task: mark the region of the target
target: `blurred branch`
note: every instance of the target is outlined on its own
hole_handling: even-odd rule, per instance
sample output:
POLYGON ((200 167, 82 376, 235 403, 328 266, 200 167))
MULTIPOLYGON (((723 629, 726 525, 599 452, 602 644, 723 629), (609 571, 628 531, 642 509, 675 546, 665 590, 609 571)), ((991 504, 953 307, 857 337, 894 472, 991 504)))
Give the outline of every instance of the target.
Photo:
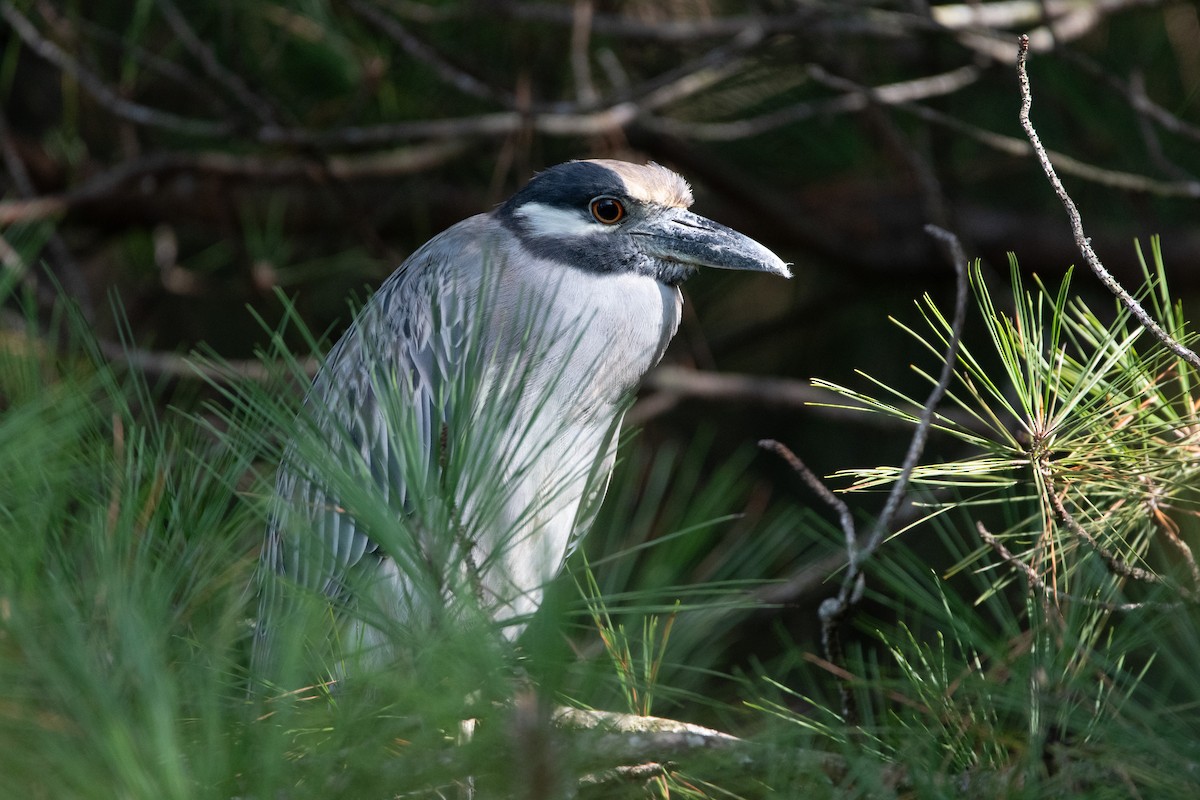
MULTIPOLYGON (((612 784, 644 780, 652 776, 668 774, 676 768, 673 761, 690 758, 702 758, 710 762, 720 753, 725 753, 738 768, 751 771, 751 779, 757 782, 762 770, 770 765, 767 752, 754 743, 711 728, 666 718, 558 706, 552 713, 551 721, 560 732, 586 736, 587 747, 578 751, 586 753, 588 763, 619 763, 623 766, 606 767, 585 774, 580 781, 582 789, 592 789, 612 784)), ((810 766, 814 778, 835 778, 844 774, 847 767, 845 760, 836 754, 795 748, 792 758, 810 766)))
POLYGON ((1143 328, 1147 329, 1167 348, 1194 367, 1200 370, 1200 357, 1172 337, 1155 322, 1132 295, 1128 293, 1104 266, 1092 248, 1090 240, 1084 233, 1081 216, 1078 209, 1058 177, 1030 119, 1032 96, 1026 65, 1030 41, 1026 35, 1019 38, 1017 68, 1022 100, 1019 118, 1022 126, 1047 177, 1067 212, 1076 243, 1092 271, 1129 311, 1143 328))
MULTIPOLYGON (((685 138, 712 141, 730 141, 758 135, 783 126, 815 117, 860 111, 868 107, 872 101, 882 105, 902 105, 918 100, 951 94, 977 81, 981 71, 973 66, 964 66, 942 74, 870 88, 855 85, 853 93, 830 99, 800 103, 754 117, 726 122, 681 121, 659 117, 643 117, 639 121, 651 129, 685 138)), ((809 76, 817 77, 825 74, 819 66, 808 65, 809 76)))
POLYGON ((17 11, 9 0, 0 0, 0 16, 6 20, 21 39, 32 51, 70 76, 98 103, 117 117, 138 125, 153 127, 202 138, 217 138, 229 135, 236 129, 236 125, 228 121, 208 120, 184 117, 124 99, 111 89, 99 78, 82 66, 79 61, 52 42, 41 36, 31 22, 17 11))
POLYGON ((509 93, 491 86, 450 63, 433 48, 411 33, 394 17, 361 0, 347 0, 346 5, 357 15, 378 28, 397 44, 411 57, 427 66, 446 84, 467 95, 497 103, 509 109, 517 108, 516 98, 509 93))
POLYGON ((573 22, 571 34, 570 61, 572 75, 574 82, 576 100, 584 109, 598 104, 599 98, 592 76, 590 57, 591 26, 595 10, 593 0, 576 0, 573 9, 573 22))
MULTIPOLYGON (((126 366, 150 378, 185 379, 198 379, 217 384, 246 380, 262 383, 284 376, 291 377, 299 370, 310 377, 315 375, 321 363, 315 357, 297 358, 293 364, 277 364, 261 359, 215 360, 199 355, 190 355, 132 347, 126 343, 97 338, 96 345, 99 355, 111 363, 126 366)), ((34 343, 27 320, 14 312, 0 309, 0 330, 13 333, 34 343)), ((7 269, 15 270, 20 275, 25 266, 6 240, 0 235, 0 265, 7 269)))
POLYGON ((688 751, 746 746, 746 742, 732 735, 698 725, 665 718, 605 711, 560 707, 553 712, 552 719, 558 727, 578 731, 594 731, 609 735, 598 741, 597 747, 610 756, 620 760, 643 761, 651 758, 662 759, 688 751))
MULTIPOLYGON (((1200 181, 1189 180, 1172 182, 1158 181, 1142 175, 1098 167, 1081 161, 1058 151, 1045 151, 1048 158, 1065 173, 1110 187, 1168 197, 1200 198, 1200 181)), ((934 110, 905 99, 894 99, 890 102, 878 100, 881 104, 895 106, 931 123, 943 126, 999 151, 1018 157, 1036 156, 1036 152, 1029 142, 987 130, 963 121, 943 112, 934 110)), ((881 89, 872 89, 829 73, 817 65, 808 72, 817 80, 831 87, 849 92, 878 93, 881 89)))
MULTIPOLYGON (((786 378, 700 370, 674 365, 660 365, 643 379, 642 389, 649 393, 631 408, 626 418, 628 425, 641 425, 666 412, 683 400, 698 400, 721 403, 743 403, 766 407, 805 408, 807 412, 827 418, 892 429, 908 425, 902 421, 875 415, 865 416, 857 409, 847 406, 847 398, 829 390, 812 386, 809 382, 786 378)), ((983 431, 975 418, 950 411, 940 415, 967 429, 983 431)))
MULTIPOLYGON (((81 312, 86 320, 94 321, 95 311, 90 288, 84 279, 69 249, 57 231, 51 231, 46 245, 59 277, 65 287, 75 296, 81 312)), ((0 156, 18 194, 28 198, 35 197, 36 190, 14 141, 5 110, 0 107, 0 156)), ((26 269, 21 274, 27 278, 30 274, 26 269)), ((11 257, 6 262, 11 262, 11 257)))
MULTIPOLYGON (((97 341, 100 354, 110 362, 124 365, 152 378, 199 379, 218 384, 246 380, 262 383, 278 378, 286 370, 261 359, 222 360, 214 361, 202 356, 189 356, 176 353, 135 348, 120 342, 101 339, 97 341)), ((311 357, 296 360, 297 364, 308 377, 314 377, 319 367, 319 360, 311 357)))
POLYGON ((1073 0, 1002 0, 1001 2, 969 3, 933 6, 930 10, 933 20, 948 29, 957 31, 956 39, 964 46, 1000 63, 1012 65, 1016 59, 1011 48, 1011 35, 999 29, 1038 25, 1027 33, 1032 49, 1041 53, 1055 50, 1063 43, 1081 38, 1089 33, 1108 17, 1133 8, 1167 5, 1176 0, 1092 0, 1088 2, 1073 0))
POLYGON ((266 181, 299 180, 318 182, 327 177, 342 180, 402 176, 427 171, 450 161, 469 150, 471 143, 468 139, 452 139, 357 155, 330 155, 319 161, 310 158, 238 155, 221 152, 157 153, 125 161, 62 194, 19 200, 0 201, 0 225, 34 221, 59 215, 81 204, 111 200, 123 188, 142 179, 173 173, 201 173, 224 177, 266 181))
MULTIPOLYGON (((768 33, 790 33, 813 37, 843 35, 869 35, 891 38, 906 36, 918 31, 952 30, 977 35, 984 43, 991 44, 983 34, 989 29, 1021 26, 1049 20, 1055 23, 1054 34, 1059 40, 1081 36, 1107 17, 1133 8, 1161 6, 1173 0, 1010 0, 987 3, 969 2, 931 6, 929 16, 878 8, 864 9, 850 4, 828 3, 805 3, 800 10, 789 13, 707 17, 690 19, 648 19, 631 15, 595 13, 592 25, 596 33, 608 36, 681 44, 700 39, 732 36, 749 25, 764 24, 768 33)), ((571 26, 572 8, 546 3, 526 3, 504 0, 494 5, 502 13, 520 20, 571 26)), ((1037 46, 1050 46, 1051 37, 1049 31, 1037 38, 1037 46)), ((1013 61, 1010 53, 1001 60, 1013 61)), ((998 56, 1000 50, 988 48, 998 56)))
POLYGON ((1140 74, 1136 74, 1126 81, 1104 70, 1093 60, 1079 53, 1069 50, 1062 50, 1057 53, 1090 75, 1103 81, 1112 89, 1122 96, 1131 107, 1141 115, 1155 122, 1168 132, 1200 142, 1200 126, 1187 122, 1156 103, 1146 94, 1145 83, 1140 74))
MULTIPOLYGON (((663 365, 650 372, 643 381, 643 389, 653 392, 671 395, 679 399, 692 398, 722 402, 749 402, 762 405, 798 408, 813 404, 830 403, 837 399, 833 393, 814 388, 808 382, 781 378, 703 371, 672 365, 663 365)), ((645 417, 633 420, 635 424, 646 422, 645 417)))
MULTIPOLYGON (((808 9, 785 14, 756 14, 733 16, 710 16, 692 19, 646 19, 633 16, 598 13, 593 15, 591 26, 595 33, 607 36, 637 39, 648 39, 669 43, 687 43, 700 39, 734 37, 749 27, 763 27, 766 33, 792 33, 811 30, 813 23, 830 16, 828 12, 818 9, 808 9)), ((572 7, 545 3, 522 3, 503 0, 494 4, 501 13, 525 21, 551 23, 569 27, 574 25, 574 11, 572 7)))
POLYGON ((206 74, 215 81, 248 112, 262 124, 275 122, 275 114, 269 102, 252 91, 239 75, 225 68, 211 49, 199 36, 172 0, 155 0, 164 18, 186 50, 197 60, 206 74))

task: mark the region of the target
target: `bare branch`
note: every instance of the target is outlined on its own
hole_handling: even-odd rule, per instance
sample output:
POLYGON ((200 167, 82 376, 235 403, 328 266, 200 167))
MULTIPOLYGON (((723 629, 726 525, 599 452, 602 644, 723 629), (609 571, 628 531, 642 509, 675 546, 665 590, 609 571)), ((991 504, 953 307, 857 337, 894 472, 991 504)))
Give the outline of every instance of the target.
MULTIPOLYGON (((864 87, 852 83, 853 93, 825 100, 800 103, 757 116, 726 122, 683 121, 658 117, 645 116, 638 121, 653 130, 683 138, 707 141, 731 141, 759 135, 786 125, 812 118, 861 111, 873 102, 883 105, 903 105, 918 100, 951 94, 976 82, 981 74, 977 67, 965 66, 948 72, 922 78, 874 87, 864 87)), ((828 75, 819 66, 810 65, 807 72, 816 79, 828 75)), ((848 87, 844 84, 840 88, 844 90, 848 87)))
POLYGON ((1046 588, 1043 579, 1030 565, 1014 556, 1003 543, 986 528, 983 522, 979 520, 976 524, 977 531, 984 542, 996 552, 1004 562, 1024 575, 1031 589, 1040 593, 1044 593, 1046 588))
POLYGON ((71 76, 95 101, 115 115, 137 125, 160 128, 191 136, 206 138, 217 138, 229 135, 237 128, 232 122, 189 118, 136 103, 124 99, 57 45, 40 35, 32 23, 15 9, 10 0, 0 0, 0 13, 30 50, 71 76))
MULTIPOLYGON (((868 558, 879 545, 890 528, 894 516, 907 493, 909 481, 924 448, 937 408, 945 394, 953 377, 965 321, 969 297, 969 285, 966 256, 957 238, 950 232, 929 224, 925 230, 944 246, 956 272, 956 297, 949 344, 943 358, 942 369, 937 383, 931 391, 922 409, 899 475, 892 487, 884 508, 876 520, 871 533, 862 550, 861 558, 868 558)), ((852 561, 851 572, 857 567, 852 561)))
POLYGON ((1107 549, 1068 511, 1059 492, 1050 487, 1048 494, 1052 505, 1068 528, 1074 535, 1086 543, 1104 562, 1113 573, 1134 580, 1158 584, 1162 583, 1162 577, 1147 570, 1130 565, 1107 549))
POLYGON ((110 200, 121 189, 144 178, 176 172, 204 173, 224 177, 267 181, 298 180, 318 181, 326 177, 345 181, 365 178, 402 176, 425 171, 441 165, 466 152, 472 144, 467 140, 450 139, 357 155, 328 156, 319 163, 309 158, 238 155, 218 151, 187 153, 164 152, 125 161, 60 195, 38 197, 26 200, 0 201, 0 225, 32 221, 56 216, 82 204, 110 200))
POLYGON ((1031 590, 1049 599, 1072 602, 1114 612, 1129 612, 1148 609, 1167 610, 1182 608, 1184 603, 1178 602, 1167 603, 1147 602, 1112 603, 1089 598, 1078 597, 1050 588, 1032 566, 1013 555, 998 538, 989 531, 982 522, 976 522, 976 528, 982 540, 998 554, 1003 561, 1025 576, 1031 590))
POLYGON ((261 144, 327 147, 366 147, 412 139, 429 138, 502 137, 530 128, 538 132, 554 136, 588 136, 604 134, 622 128, 637 117, 639 110, 634 102, 622 102, 593 112, 583 113, 550 112, 526 114, 514 111, 495 112, 456 118, 421 120, 324 130, 267 126, 257 131, 257 139, 261 144))
POLYGON ((1084 233, 1081 216, 1075 204, 1059 179, 1030 119, 1032 100, 1031 88, 1026 68, 1029 40, 1027 36, 1022 36, 1019 41, 1017 67, 1022 100, 1019 118, 1022 126, 1034 149, 1037 158, 1069 216, 1076 244, 1088 265, 1101 281, 1120 301, 1143 327, 1151 332, 1165 347, 1200 371, 1200 357, 1175 339, 1158 325, 1140 305, 1105 268, 1091 247, 1090 240, 1084 233))
POLYGON ((857 536, 852 514, 847 504, 828 489, 816 474, 811 471, 796 454, 785 445, 773 439, 763 439, 758 444, 760 448, 773 452, 785 460, 794 472, 829 506, 838 514, 840 525, 844 534, 846 547, 852 564, 858 549, 857 536))

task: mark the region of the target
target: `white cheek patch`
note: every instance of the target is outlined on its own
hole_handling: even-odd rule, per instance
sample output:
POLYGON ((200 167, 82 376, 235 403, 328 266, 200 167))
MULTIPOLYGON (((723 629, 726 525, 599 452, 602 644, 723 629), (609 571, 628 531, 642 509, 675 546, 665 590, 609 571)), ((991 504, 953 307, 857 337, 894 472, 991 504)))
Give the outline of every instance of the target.
POLYGON ((578 211, 559 208, 533 202, 521 205, 514 213, 523 221, 531 235, 539 237, 576 237, 608 230, 616 230, 619 226, 603 226, 578 211))

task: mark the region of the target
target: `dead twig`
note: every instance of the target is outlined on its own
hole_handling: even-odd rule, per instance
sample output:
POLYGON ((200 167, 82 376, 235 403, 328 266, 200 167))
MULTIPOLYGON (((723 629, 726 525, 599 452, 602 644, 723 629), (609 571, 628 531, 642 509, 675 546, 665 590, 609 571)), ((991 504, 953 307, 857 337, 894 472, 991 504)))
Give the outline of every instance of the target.
MULTIPOLYGON (((828 505, 836 511, 845 540, 847 567, 836 596, 828 598, 820 604, 821 637, 826 660, 835 665, 843 664, 840 640, 841 624, 851 609, 859 603, 865 589, 864 567, 886 536, 907 493, 912 473, 922 454, 936 411, 952 380, 966 315, 969 293, 966 257, 957 238, 943 229, 930 225, 925 230, 945 247, 957 274, 956 301, 949 342, 940 376, 920 412, 915 430, 898 476, 892 487, 883 509, 865 538, 859 539, 849 507, 828 489, 818 477, 787 447, 774 440, 763 440, 759 446, 779 454, 806 484, 828 505)), ((843 683, 838 685, 841 693, 843 717, 853 722, 858 716, 848 687, 843 683)))
POLYGON ((1032 96, 1026 65, 1029 46, 1029 36, 1022 36, 1019 41, 1017 66, 1020 89, 1022 99, 1019 120, 1033 148, 1038 161, 1067 212, 1076 244, 1091 270, 1128 310, 1143 328, 1151 332, 1165 347, 1200 371, 1200 357, 1161 328, 1158 324, 1106 269, 1092 248, 1090 240, 1084 232, 1080 212, 1058 177, 1030 119, 1032 96))
POLYGON ((1083 526, 1067 508, 1060 493, 1050 486, 1048 494, 1052 505, 1068 529, 1098 555, 1112 573, 1134 580, 1156 584, 1162 583, 1162 578, 1156 574, 1130 564, 1107 549, 1083 526))
POLYGON ((1146 609, 1167 610, 1182 608, 1184 604, 1180 602, 1163 603, 1157 602, 1135 602, 1113 603, 1092 598, 1074 596, 1048 586, 1044 580, 1033 567, 1013 554, 1007 548, 997 537, 988 530, 982 522, 977 522, 976 527, 981 539, 1008 565, 1025 576, 1030 590, 1045 598, 1059 602, 1072 602, 1112 612, 1129 612, 1146 609))

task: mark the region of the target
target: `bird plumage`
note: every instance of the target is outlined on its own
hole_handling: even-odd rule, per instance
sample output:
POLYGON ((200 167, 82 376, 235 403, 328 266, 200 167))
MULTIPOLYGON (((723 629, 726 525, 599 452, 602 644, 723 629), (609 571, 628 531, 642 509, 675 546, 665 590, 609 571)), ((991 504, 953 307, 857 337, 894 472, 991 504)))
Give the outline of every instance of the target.
POLYGON ((257 649, 268 653, 271 630, 288 607, 287 592, 299 590, 336 599, 342 608, 368 601, 373 613, 350 613, 344 626, 360 649, 387 646, 387 624, 428 626, 473 606, 513 632, 539 605, 543 586, 557 573, 573 541, 588 527, 612 471, 620 420, 637 381, 659 361, 679 325, 682 298, 677 285, 701 265, 789 274, 784 263, 756 242, 687 211, 692 196, 686 182, 665 167, 612 161, 569 162, 541 173, 496 210, 459 222, 421 247, 381 286, 328 356, 307 397, 311 454, 318 457, 324 444, 341 477, 310 461, 302 443, 293 443, 281 464, 263 558, 264 585, 257 649))

